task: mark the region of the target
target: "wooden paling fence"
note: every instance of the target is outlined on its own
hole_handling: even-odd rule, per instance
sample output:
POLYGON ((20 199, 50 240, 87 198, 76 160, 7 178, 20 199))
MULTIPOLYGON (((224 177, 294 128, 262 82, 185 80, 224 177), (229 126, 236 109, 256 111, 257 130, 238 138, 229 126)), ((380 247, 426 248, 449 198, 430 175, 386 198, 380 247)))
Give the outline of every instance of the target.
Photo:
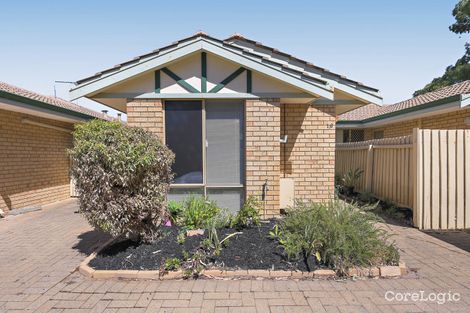
POLYGON ((411 136, 398 137, 351 143, 341 143, 336 145, 336 173, 342 175, 357 168, 365 170, 355 188, 361 192, 369 192, 380 199, 389 200, 401 206, 412 208, 414 225, 421 229, 457 229, 470 228, 470 130, 432 130, 414 129, 411 136))

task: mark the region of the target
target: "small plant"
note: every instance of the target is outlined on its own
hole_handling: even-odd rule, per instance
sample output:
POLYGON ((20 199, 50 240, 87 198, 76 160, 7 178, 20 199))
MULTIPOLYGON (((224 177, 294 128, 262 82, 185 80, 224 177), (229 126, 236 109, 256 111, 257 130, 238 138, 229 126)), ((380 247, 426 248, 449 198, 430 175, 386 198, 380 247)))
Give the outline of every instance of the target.
POLYGON ((176 258, 169 258, 165 260, 164 268, 166 271, 170 271, 175 270, 181 267, 181 263, 180 259, 176 258))
POLYGON ((178 224, 177 223, 178 218, 183 210, 183 203, 177 201, 171 200, 167 202, 167 208, 170 215, 171 222, 174 224, 178 224))
POLYGON ((203 197, 199 196, 191 196, 184 201, 183 208, 181 212, 180 219, 181 224, 188 229, 195 229, 204 228, 206 221, 210 219, 219 213, 220 209, 214 201, 207 200, 203 197))
POLYGON ((186 236, 185 232, 179 232, 177 236, 177 240, 178 244, 183 245, 185 241, 186 237, 186 236))
POLYGON ((190 253, 188 251, 184 250, 182 252, 183 260, 185 261, 189 259, 190 257, 190 253))
POLYGON ((260 224, 260 204, 258 200, 254 197, 250 196, 246 201, 243 206, 232 220, 231 226, 236 228, 241 229, 253 226, 256 226, 260 224))
POLYGON ((226 209, 220 209, 220 211, 216 214, 207 220, 206 220, 205 224, 205 228, 208 229, 214 228, 217 229, 226 227, 230 225, 233 218, 232 214, 226 209))
POLYGON ((198 249, 193 253, 191 257, 186 258, 182 265, 182 268, 184 272, 184 277, 187 278, 191 278, 191 277, 195 278, 199 277, 200 273, 207 267, 206 261, 207 257, 206 251, 202 249, 198 249))
POLYGON ((218 234, 217 229, 215 224, 213 223, 214 224, 209 224, 207 229, 208 233, 208 237, 202 241, 202 245, 205 249, 210 250, 214 253, 212 254, 216 256, 220 255, 221 250, 223 246, 227 246, 230 238, 238 234, 241 234, 241 232, 237 232, 227 235, 224 239, 220 240, 218 234))
POLYGON ((277 239, 281 237, 281 232, 278 224, 274 225, 273 229, 268 233, 269 237, 273 239, 277 239))
POLYGON ((342 183, 346 190, 347 195, 351 196, 354 192, 354 189, 357 183, 361 177, 364 171, 358 168, 354 169, 356 170, 351 170, 344 174, 342 178, 342 183))
POLYGON ((302 258, 307 265, 312 259, 319 263, 335 269, 340 274, 345 274, 350 267, 361 266, 398 265, 399 255, 394 243, 388 243, 389 236, 384 229, 374 227, 378 219, 371 211, 376 207, 367 207, 361 210, 353 204, 337 200, 327 203, 309 203, 297 202, 295 206, 279 224, 279 241, 284 248, 285 252, 290 259, 302 258))

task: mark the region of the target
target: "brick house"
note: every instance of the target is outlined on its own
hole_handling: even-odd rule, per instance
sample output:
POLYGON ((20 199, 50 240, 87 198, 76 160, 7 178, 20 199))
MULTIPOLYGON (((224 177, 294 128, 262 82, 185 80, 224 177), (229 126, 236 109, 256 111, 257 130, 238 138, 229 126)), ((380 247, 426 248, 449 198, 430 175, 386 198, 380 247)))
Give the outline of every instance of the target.
POLYGON ((170 199, 180 200, 190 194, 205 195, 233 211, 238 210, 248 195, 255 195, 264 202, 264 216, 278 215, 280 209, 292 203, 294 197, 318 201, 330 199, 333 195, 334 174, 335 122, 338 114, 371 103, 382 103, 377 90, 239 35, 220 40, 200 32, 192 36, 81 80, 70 91, 72 99, 86 97, 126 113, 129 125, 147 128, 168 145, 177 154, 173 169, 176 175, 169 194, 170 199))
POLYGON ((434 129, 470 129, 470 80, 462 82, 394 104, 381 106, 374 104, 367 105, 343 114, 339 118, 336 124, 336 142, 350 142, 384 138, 398 137, 412 134, 413 128, 434 129))
POLYGON ((70 194, 69 158, 66 150, 72 146, 72 136, 73 124, 94 118, 105 118, 104 115, 61 99, 42 95, 1 82, 0 83, 0 209, 5 213, 16 210, 29 209, 45 204, 69 198, 70 194))

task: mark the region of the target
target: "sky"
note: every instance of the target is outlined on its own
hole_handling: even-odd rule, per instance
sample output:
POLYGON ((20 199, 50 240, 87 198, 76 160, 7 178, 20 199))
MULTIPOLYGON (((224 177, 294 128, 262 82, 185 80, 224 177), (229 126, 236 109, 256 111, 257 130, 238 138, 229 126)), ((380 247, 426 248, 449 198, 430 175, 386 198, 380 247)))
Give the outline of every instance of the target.
MULTIPOLYGON (((75 81, 200 31, 220 39, 238 33, 350 78, 380 89, 386 105, 410 98, 413 92, 443 73, 445 69, 464 54, 464 43, 469 40, 468 35, 460 36, 449 31, 447 27, 455 21, 450 13, 458 0, 351 0, 269 1, 260 0, 178 1, 87 1, 30 1, 14 0, 1 2, 0 19, 0 81, 52 96, 56 87, 56 95, 69 101, 70 84, 60 84, 53 81, 75 81)), ((80 99, 74 102, 96 110, 110 109, 86 99, 80 99)))

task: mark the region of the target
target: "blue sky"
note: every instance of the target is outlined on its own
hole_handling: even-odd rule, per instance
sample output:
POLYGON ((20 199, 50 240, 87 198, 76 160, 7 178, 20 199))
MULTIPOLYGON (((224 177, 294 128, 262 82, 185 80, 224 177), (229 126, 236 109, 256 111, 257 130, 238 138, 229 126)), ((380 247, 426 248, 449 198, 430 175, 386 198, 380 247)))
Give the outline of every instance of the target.
MULTIPOLYGON (((433 78, 442 74, 446 66, 454 63, 464 52, 464 42, 469 41, 467 35, 461 37, 449 31, 448 26, 454 21, 451 12, 457 0, 365 0, 349 1, 345 0, 275 1, 203 1, 25 1, 17 0, 3 3, 0 12, 0 80, 45 94, 53 95, 55 80, 74 81, 202 30, 212 36, 219 38, 225 38, 236 32, 351 78, 380 89, 386 103, 393 103, 410 97, 413 91, 423 86, 433 78)), ((69 100, 67 85, 56 85, 57 95, 69 100)), ((81 104, 100 111, 103 107, 86 100, 77 100, 81 104)))

